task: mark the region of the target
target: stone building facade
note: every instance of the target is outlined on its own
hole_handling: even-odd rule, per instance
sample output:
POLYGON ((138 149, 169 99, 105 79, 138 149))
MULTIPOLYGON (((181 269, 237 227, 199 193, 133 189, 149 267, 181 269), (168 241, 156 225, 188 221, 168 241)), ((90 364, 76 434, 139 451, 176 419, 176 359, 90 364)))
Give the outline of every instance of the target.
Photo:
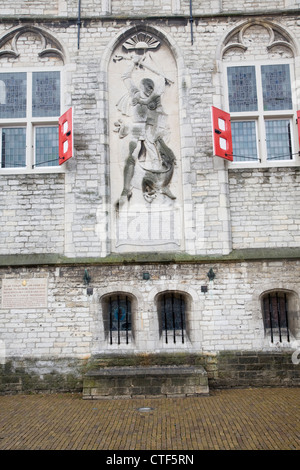
POLYGON ((257 1, 115 0, 58 0, 40 1, 18 0, 2 7, 0 25, 0 115, 1 145, 0 312, 1 392, 36 390, 81 390, 84 373, 93 366, 154 364, 159 365, 200 364, 206 369, 210 386, 279 385, 299 385, 300 297, 300 163, 297 112, 300 108, 300 2, 295 0, 257 1), (233 151, 224 158, 215 154, 214 139, 218 136, 212 125, 212 106, 230 115, 233 151), (73 115, 69 143, 73 149, 72 158, 59 165, 59 118, 71 107, 73 115))

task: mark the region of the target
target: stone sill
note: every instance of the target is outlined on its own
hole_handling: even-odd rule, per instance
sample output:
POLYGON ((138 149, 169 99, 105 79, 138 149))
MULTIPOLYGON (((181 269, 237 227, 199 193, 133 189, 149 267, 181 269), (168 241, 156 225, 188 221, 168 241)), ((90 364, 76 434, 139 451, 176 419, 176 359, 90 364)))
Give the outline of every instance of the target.
MULTIPOLYGON (((172 20, 176 19, 188 22, 190 21, 190 14, 175 13, 163 15, 159 13, 156 15, 146 16, 145 14, 119 15, 103 12, 93 14, 81 14, 80 19, 82 21, 92 21, 96 19, 112 21, 118 20, 122 21, 139 20, 157 21, 158 20, 172 20)), ((204 18, 233 17, 238 17, 271 16, 286 16, 299 15, 299 9, 292 8, 278 9, 274 9, 270 8, 269 10, 263 9, 258 9, 254 11, 241 10, 237 11, 223 11, 208 13, 204 12, 201 14, 193 14, 193 20, 196 21, 201 20, 204 18)), ((9 14, 1 16, 1 21, 48 21, 55 22, 68 21, 78 23, 78 15, 68 15, 36 14, 27 13, 15 15, 9 14)))
POLYGON ((192 264, 221 263, 251 261, 274 260, 300 260, 300 247, 294 248, 260 248, 254 249, 234 250, 225 255, 220 254, 212 255, 191 255, 183 252, 169 253, 140 253, 112 254, 106 257, 79 257, 71 258, 58 254, 22 254, 0 255, 0 267, 17 266, 27 266, 50 265, 56 266, 81 265, 124 265, 147 264, 192 264))

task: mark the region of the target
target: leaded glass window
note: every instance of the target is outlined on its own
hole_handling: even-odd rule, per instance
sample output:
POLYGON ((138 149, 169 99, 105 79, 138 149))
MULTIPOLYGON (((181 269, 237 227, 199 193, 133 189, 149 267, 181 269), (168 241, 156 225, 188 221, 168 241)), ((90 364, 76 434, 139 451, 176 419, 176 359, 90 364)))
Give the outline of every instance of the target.
POLYGON ((291 124, 290 120, 286 119, 278 119, 276 120, 266 120, 265 124, 266 128, 266 132, 267 150, 268 160, 291 160, 292 158, 291 128, 291 124))
POLYGON ((229 100, 230 112, 257 111, 257 94, 256 85, 255 66, 239 66, 237 67, 228 67, 228 78, 229 100))
POLYGON ((26 73, 0 73, 0 119, 9 118, 26 118, 27 93, 27 78, 26 73))
POLYGON ((234 161, 254 161, 258 159, 257 147, 256 126, 256 121, 234 121, 231 123, 232 131, 232 137, 234 152, 234 161))
POLYGON ((26 127, 18 128, 12 128, 2 128, 2 134, 1 157, 1 168, 18 168, 26 166, 26 127))
POLYGON ((33 117, 41 117, 60 116, 60 76, 59 72, 33 72, 32 89, 32 113, 33 117))
POLYGON ((280 64, 278 65, 269 65, 261 67, 264 110, 267 111, 283 110, 292 109, 292 99, 290 75, 289 64, 280 64))
POLYGON ((58 121, 61 109, 60 103, 61 95, 60 70, 38 71, 34 70, 26 72, 15 72, 5 71, 0 73, 0 126, 1 142, 0 153, 1 168, 15 168, 31 170, 38 167, 47 167, 58 166, 59 162, 58 155, 58 121))
POLYGON ((35 145, 36 153, 35 164, 38 166, 53 166, 58 165, 58 127, 53 127, 46 126, 48 127, 36 127, 35 132, 35 145))
POLYGON ((269 162, 291 161, 297 153, 294 149, 296 143, 294 142, 295 126, 291 81, 291 63, 269 64, 245 65, 228 66, 227 71, 228 99, 228 106, 231 118, 233 153, 233 161, 238 162, 269 162))

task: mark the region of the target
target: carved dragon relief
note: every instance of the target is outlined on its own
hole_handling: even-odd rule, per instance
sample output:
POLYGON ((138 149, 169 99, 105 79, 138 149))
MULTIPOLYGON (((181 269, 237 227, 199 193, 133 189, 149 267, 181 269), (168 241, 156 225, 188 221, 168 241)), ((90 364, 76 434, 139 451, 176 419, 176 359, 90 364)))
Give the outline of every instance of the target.
POLYGON ((162 105, 162 98, 166 86, 170 86, 174 83, 163 74, 155 64, 149 51, 157 49, 161 43, 149 34, 139 33, 129 38, 122 46, 132 54, 116 55, 113 60, 116 63, 120 61, 128 61, 128 69, 122 76, 123 82, 126 87, 127 91, 116 104, 118 110, 122 115, 130 118, 129 123, 125 123, 122 118, 115 122, 115 127, 114 131, 118 133, 120 139, 127 137, 129 141, 123 176, 123 189, 116 205, 117 210, 131 199, 132 193, 131 183, 137 166, 144 172, 140 186, 145 200, 150 204, 157 196, 159 192, 172 200, 176 199, 169 187, 173 176, 176 159, 174 152, 169 147, 166 142, 166 137, 168 133, 167 117, 162 105), (133 77, 135 70, 144 71, 144 77, 136 84, 133 77))

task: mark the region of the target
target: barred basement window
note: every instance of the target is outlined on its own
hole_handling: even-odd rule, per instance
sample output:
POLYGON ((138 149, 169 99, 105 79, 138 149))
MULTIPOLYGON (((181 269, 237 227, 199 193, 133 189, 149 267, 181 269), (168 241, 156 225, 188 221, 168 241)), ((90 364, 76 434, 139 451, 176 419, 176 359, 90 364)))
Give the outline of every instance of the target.
POLYGON ((115 294, 105 298, 103 305, 105 333, 109 340, 109 344, 129 344, 132 340, 132 304, 129 296, 122 294, 115 294))
POLYGON ((288 306, 288 293, 280 291, 275 291, 264 295, 262 299, 264 325, 266 333, 271 337, 271 341, 274 342, 274 336, 278 337, 279 341, 282 342, 285 337, 288 342, 290 341, 289 317, 288 306))
POLYGON ((172 292, 167 293, 163 294, 159 297, 158 305, 161 335, 163 336, 165 343, 173 342, 174 343, 185 343, 186 325, 186 303, 183 295, 178 293, 172 292))

